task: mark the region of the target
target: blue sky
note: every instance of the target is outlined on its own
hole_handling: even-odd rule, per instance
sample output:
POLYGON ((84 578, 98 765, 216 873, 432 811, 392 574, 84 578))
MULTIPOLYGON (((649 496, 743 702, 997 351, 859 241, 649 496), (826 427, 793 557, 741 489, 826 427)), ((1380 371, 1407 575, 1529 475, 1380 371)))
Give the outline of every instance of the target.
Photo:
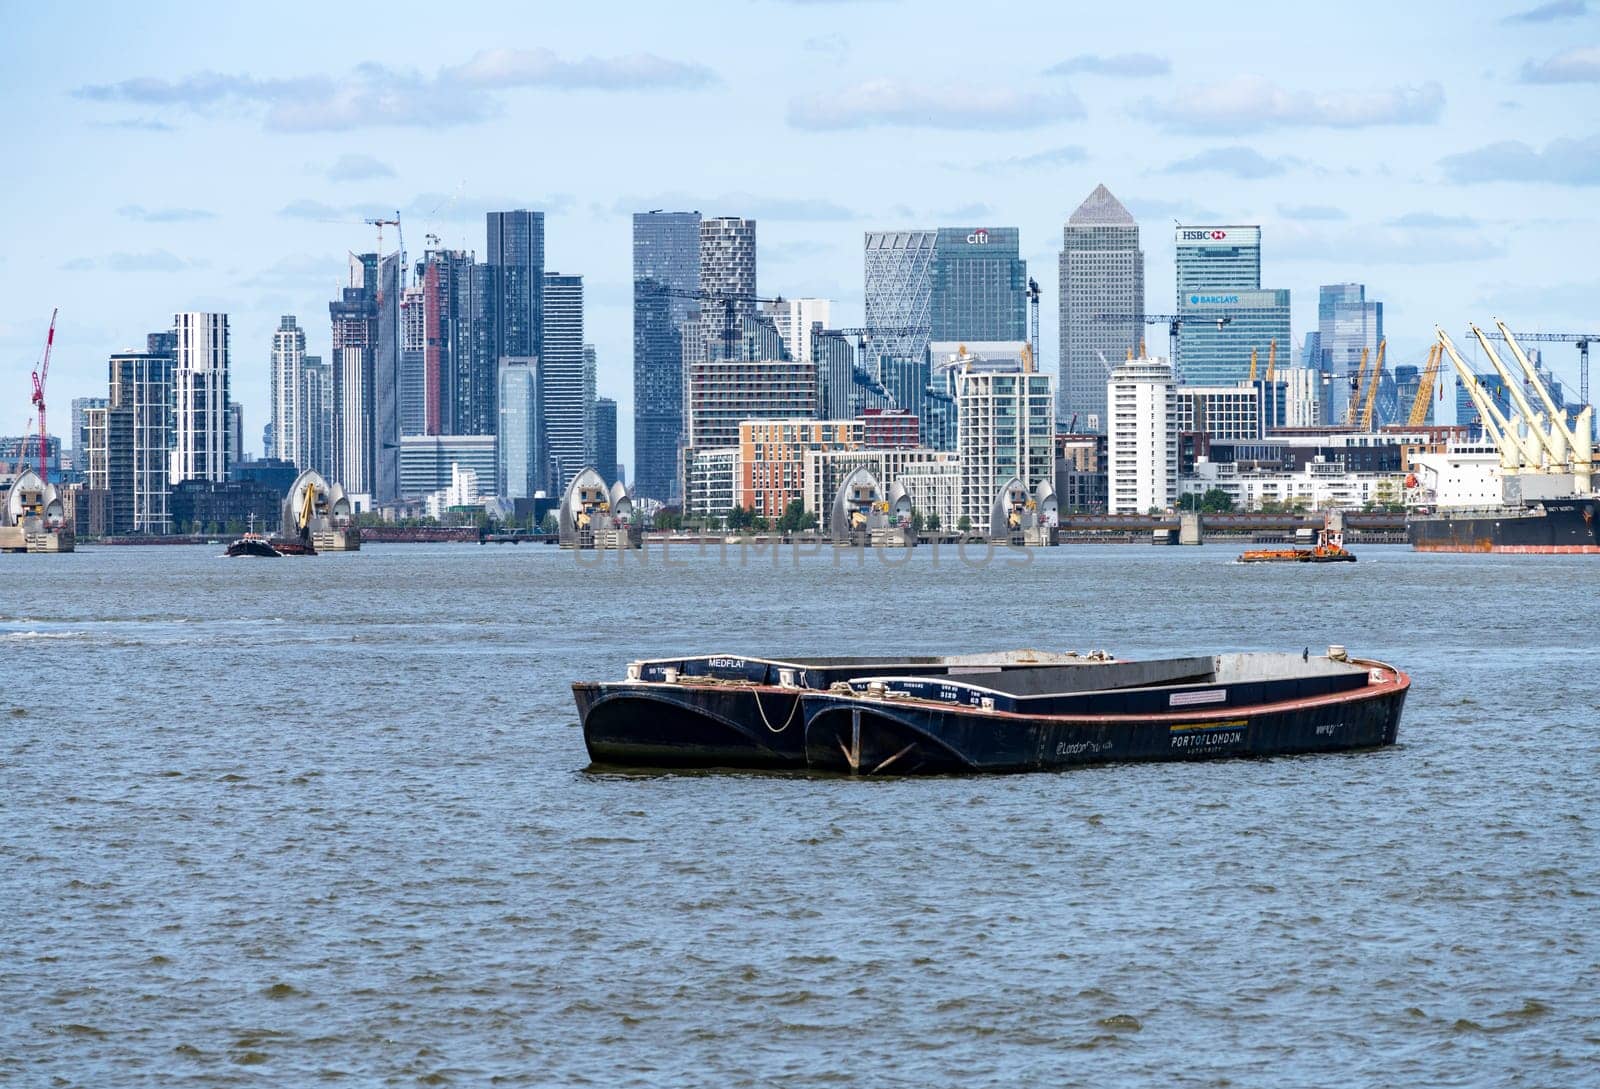
MULTIPOLYGON (((191 308, 231 314, 234 397, 247 405, 247 446, 257 449, 266 411, 270 334, 282 312, 299 315, 314 352, 328 352, 327 302, 343 280, 345 252, 373 248, 366 216, 401 208, 410 252, 420 253, 425 233, 483 252, 483 210, 524 206, 547 211, 547 267, 586 276, 588 336, 599 347, 601 392, 620 401, 622 460, 631 462, 630 211, 660 207, 756 217, 761 292, 833 297, 838 321, 860 320, 863 230, 944 225, 1019 226, 1031 272, 1045 288, 1043 359, 1055 360, 1055 278, 1062 220, 1101 181, 1127 203, 1144 226, 1149 308, 1172 308, 1172 220, 1263 224, 1263 286, 1293 289, 1295 340, 1314 327, 1317 285, 1357 279, 1385 303, 1392 362, 1421 360, 1436 320, 1454 331, 1498 313, 1517 329, 1586 330, 1600 326, 1600 3, 1082 4, 739 0, 716 3, 496 4, 42 5, 3 0, 0 99, 8 158, 0 253, 0 433, 18 432, 51 306, 62 308, 50 395, 60 431, 72 396, 104 394, 106 356, 191 308)), ((1576 352, 1560 345, 1546 357, 1575 384, 1576 352)))

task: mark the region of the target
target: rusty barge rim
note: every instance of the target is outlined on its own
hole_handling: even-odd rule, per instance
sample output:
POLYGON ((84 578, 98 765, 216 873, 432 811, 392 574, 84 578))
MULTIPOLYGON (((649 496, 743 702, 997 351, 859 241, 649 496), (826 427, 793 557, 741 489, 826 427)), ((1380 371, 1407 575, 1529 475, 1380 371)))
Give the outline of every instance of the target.
POLYGON ((994 710, 907 695, 888 698, 856 693, 814 691, 804 693, 802 698, 811 701, 824 700, 834 703, 836 709, 860 703, 878 707, 912 706, 920 710, 939 709, 964 715, 1006 721, 1115 725, 1167 724, 1226 721, 1325 706, 1351 704, 1394 696, 1408 691, 1411 681, 1410 675, 1386 663, 1365 659, 1349 659, 1352 664, 1386 671, 1390 678, 1362 689, 1312 697, 1192 712, 1113 715, 1060 715, 994 710))

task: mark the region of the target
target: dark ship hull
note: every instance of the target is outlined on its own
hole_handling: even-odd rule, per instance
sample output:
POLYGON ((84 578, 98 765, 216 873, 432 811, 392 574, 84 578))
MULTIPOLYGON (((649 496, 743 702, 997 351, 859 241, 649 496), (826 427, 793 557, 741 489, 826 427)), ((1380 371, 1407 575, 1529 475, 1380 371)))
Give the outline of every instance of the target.
POLYGON ((1408 537, 1414 551, 1563 554, 1600 554, 1600 502, 1592 497, 1534 501, 1525 506, 1483 511, 1442 512, 1408 519, 1408 537))
POLYGON ((572 687, 588 751, 594 763, 622 766, 672 767, 803 768, 807 759, 800 697, 804 691, 824 691, 857 675, 979 677, 1053 666, 1088 670, 1106 664, 1102 659, 1028 652, 998 652, 958 657, 868 658, 817 658, 779 661, 731 656, 710 656, 644 661, 630 664, 628 680, 617 682, 577 682, 572 687))
POLYGON ((1263 757, 1368 749, 1394 744, 1410 678, 1376 662, 1355 662, 1360 673, 1330 677, 1270 679, 1209 690, 1181 689, 1197 701, 1194 710, 1174 712, 1172 689, 1017 701, 995 693, 990 706, 974 707, 949 698, 926 698, 897 692, 892 684, 885 694, 807 694, 804 698, 808 768, 850 774, 952 774, 1029 771, 1118 762, 1151 762, 1239 757, 1263 757))

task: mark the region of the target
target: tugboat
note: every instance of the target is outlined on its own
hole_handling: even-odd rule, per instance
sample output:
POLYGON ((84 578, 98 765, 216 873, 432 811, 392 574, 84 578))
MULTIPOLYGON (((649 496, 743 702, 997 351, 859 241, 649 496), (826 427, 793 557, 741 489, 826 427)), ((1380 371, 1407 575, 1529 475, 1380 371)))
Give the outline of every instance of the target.
POLYGON ((247 531, 239 538, 229 544, 225 553, 226 557, 243 557, 276 558, 285 555, 267 537, 254 531, 255 519, 253 513, 249 519, 247 531))
POLYGON ((1355 562, 1358 558, 1343 547, 1343 521, 1341 512, 1328 512, 1324 526, 1318 533, 1315 547, 1308 549, 1272 549, 1248 550, 1240 555, 1239 561, 1245 563, 1278 562, 1305 563, 1355 562))

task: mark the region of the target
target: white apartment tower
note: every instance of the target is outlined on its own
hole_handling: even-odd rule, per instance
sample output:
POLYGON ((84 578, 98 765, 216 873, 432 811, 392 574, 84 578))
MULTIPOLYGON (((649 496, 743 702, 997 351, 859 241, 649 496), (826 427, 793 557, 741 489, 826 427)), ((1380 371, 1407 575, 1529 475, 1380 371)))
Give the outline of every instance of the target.
POLYGON ((981 361, 965 365, 955 376, 958 411, 958 449, 961 468, 960 515, 965 515, 973 528, 988 527, 992 508, 1000 489, 1016 476, 1031 492, 1042 481, 1054 482, 1055 398, 1051 376, 1018 368, 1012 363, 985 366, 981 361))
POLYGON ((1153 508, 1166 509, 1178 498, 1178 391, 1171 364, 1163 358, 1131 359, 1116 365, 1107 386, 1108 482, 1108 511, 1113 514, 1142 514, 1153 508))
POLYGON ((304 450, 302 432, 305 414, 302 407, 306 340, 304 330, 300 328, 294 315, 283 315, 273 337, 271 360, 271 403, 272 449, 265 452, 267 456, 289 461, 303 468, 308 466, 301 460, 304 450))
POLYGON ((828 329, 830 322, 831 301, 823 298, 796 298, 764 304, 765 313, 772 318, 791 360, 813 362, 811 330, 814 323, 828 329))
POLYGON ((229 360, 228 319, 226 313, 183 312, 175 315, 176 361, 173 373, 174 428, 168 475, 172 485, 190 479, 225 481, 233 452, 229 450, 229 360))

